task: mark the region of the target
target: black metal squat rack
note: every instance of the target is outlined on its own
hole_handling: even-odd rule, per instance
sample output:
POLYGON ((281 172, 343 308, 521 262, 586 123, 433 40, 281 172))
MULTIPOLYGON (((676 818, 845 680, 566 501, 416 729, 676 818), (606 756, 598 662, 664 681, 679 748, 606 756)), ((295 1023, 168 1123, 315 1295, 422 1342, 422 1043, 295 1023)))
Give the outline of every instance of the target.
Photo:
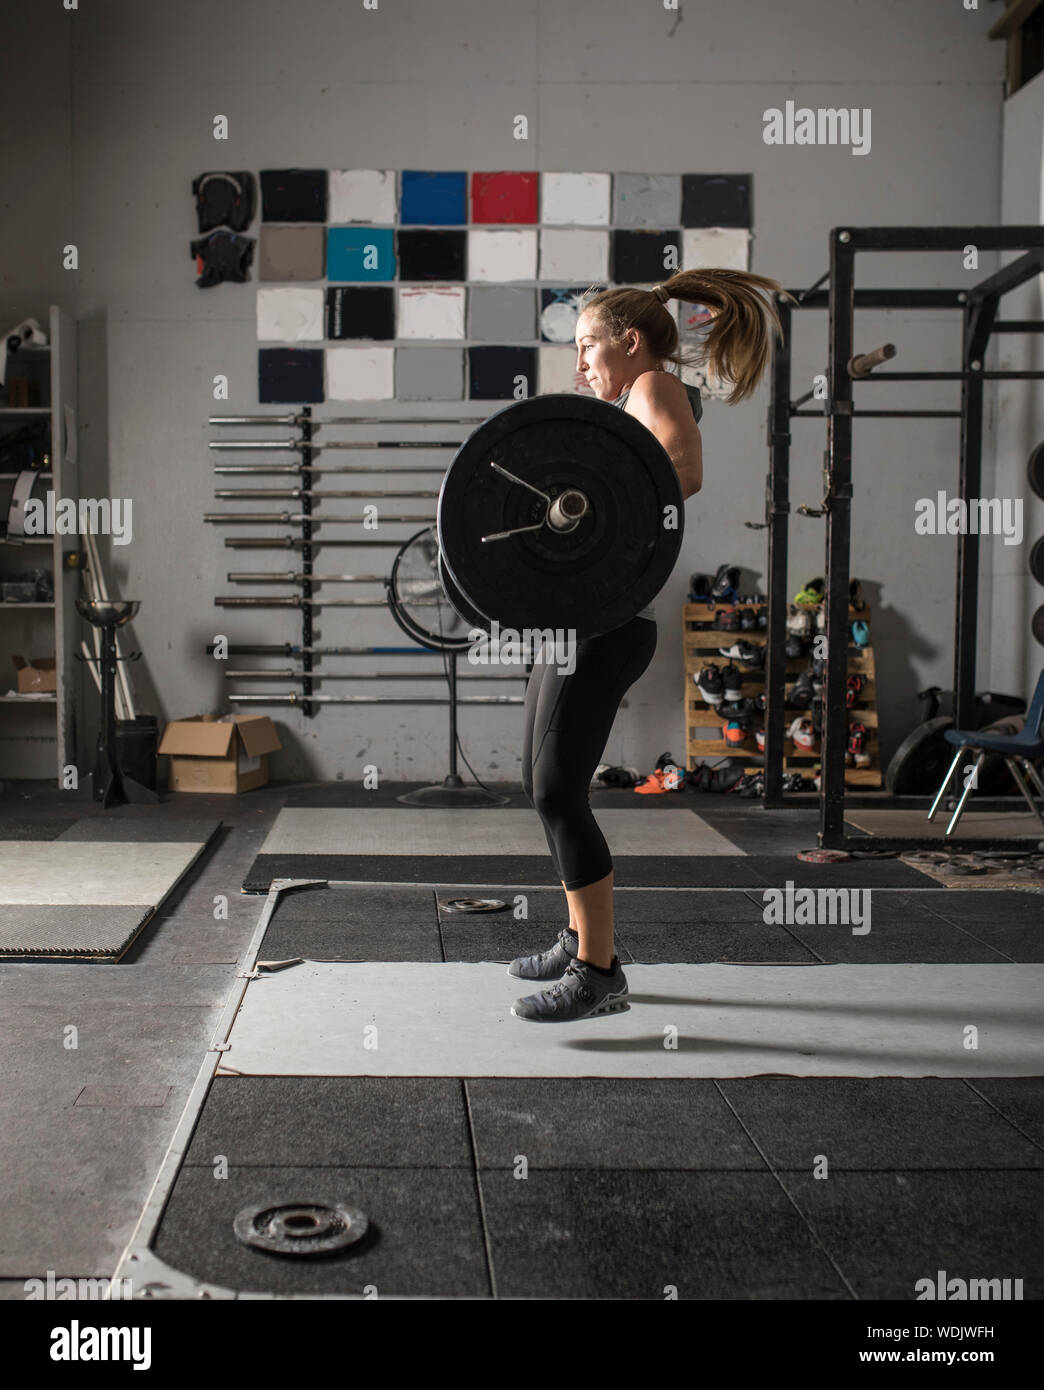
MULTIPOLYGON (((828 427, 822 507, 807 514, 825 515, 826 629, 828 656, 825 685, 818 841, 821 848, 899 850, 940 847, 939 837, 846 836, 844 826, 846 723, 845 661, 828 659, 830 653, 847 650, 852 486, 852 422, 855 417, 924 417, 960 419, 959 493, 963 500, 980 496, 984 381, 1044 379, 1042 371, 987 371, 982 367, 992 333, 1040 333, 1044 320, 999 320, 999 298, 1044 271, 1044 228, 1028 225, 1011 226, 834 228, 830 234, 830 269, 806 291, 792 291, 797 306, 777 295, 782 337, 774 352, 768 425, 770 464, 766 496, 769 610, 766 675, 767 703, 764 806, 783 806, 784 690, 787 601, 790 426, 791 418, 826 418, 828 427), (861 309, 953 309, 962 311, 961 371, 879 372, 872 370, 889 352, 854 355, 854 310, 861 309), (856 252, 963 251, 969 245, 981 251, 1024 251, 1024 255, 969 289, 856 289, 856 252), (828 395, 824 411, 800 408, 814 393, 791 400, 791 328, 793 308, 829 311, 828 395), (853 381, 961 381, 960 410, 855 410, 853 402, 853 381)), ((963 531, 958 534, 954 671, 954 727, 973 727, 979 557, 979 534, 963 531)), ((1012 841, 961 838, 962 850, 1004 849, 1012 841)))

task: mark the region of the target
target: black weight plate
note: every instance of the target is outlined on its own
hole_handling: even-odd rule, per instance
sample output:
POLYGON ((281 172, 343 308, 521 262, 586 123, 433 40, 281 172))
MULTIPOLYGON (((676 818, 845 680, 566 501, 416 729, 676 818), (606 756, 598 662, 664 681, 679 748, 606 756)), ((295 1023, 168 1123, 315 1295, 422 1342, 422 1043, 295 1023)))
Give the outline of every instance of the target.
POLYGON ((1034 612, 1031 625, 1033 634, 1036 641, 1042 646, 1044 646, 1044 604, 1041 604, 1034 612))
POLYGON ((1034 544, 1030 552, 1029 565, 1030 572, 1037 582, 1044 585, 1044 536, 1040 536, 1034 544))
POLYGON ((552 394, 513 404, 491 416, 463 443, 443 481, 438 504, 439 543, 448 577, 475 608, 506 627, 574 630, 579 638, 599 635, 627 622, 659 593, 676 563, 682 542, 684 509, 680 485, 670 459, 653 434, 636 419, 608 403, 568 394, 552 394), (589 510, 572 532, 557 532, 547 525, 484 545, 482 536, 541 523, 547 508, 537 495, 494 471, 491 460, 551 497, 573 487, 588 497, 589 510), (677 529, 664 528, 664 508, 674 506, 677 529))
POLYGON ((445 565, 443 553, 440 548, 438 562, 439 578, 446 595, 457 614, 474 629, 488 631, 490 627, 490 620, 480 613, 466 598, 450 576, 445 565))
POLYGON ((311 1257, 342 1249, 357 1242, 366 1232, 368 1225, 367 1218, 357 1209, 340 1204, 336 1206, 308 1202, 298 1203, 261 1204, 239 1210, 234 1221, 234 1233, 242 1243, 274 1254, 311 1257))
POLYGON ((1044 441, 1033 450, 1030 456, 1027 469, 1029 482, 1032 489, 1039 498, 1044 499, 1044 441))
POLYGON ((892 756, 885 773, 886 790, 893 795, 935 794, 958 750, 944 739, 945 731, 953 727, 953 717, 939 716, 917 726, 907 737, 892 756))

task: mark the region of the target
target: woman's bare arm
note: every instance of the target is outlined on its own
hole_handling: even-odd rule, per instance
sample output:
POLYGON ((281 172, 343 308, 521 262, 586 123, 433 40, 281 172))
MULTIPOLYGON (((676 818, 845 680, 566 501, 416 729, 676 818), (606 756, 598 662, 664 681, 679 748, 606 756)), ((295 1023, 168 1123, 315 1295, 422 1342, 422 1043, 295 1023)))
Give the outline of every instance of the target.
POLYGON ((648 428, 657 438, 671 459, 679 478, 685 500, 700 491, 703 479, 701 434, 693 415, 687 394, 677 378, 665 372, 649 371, 636 379, 624 408, 648 428))

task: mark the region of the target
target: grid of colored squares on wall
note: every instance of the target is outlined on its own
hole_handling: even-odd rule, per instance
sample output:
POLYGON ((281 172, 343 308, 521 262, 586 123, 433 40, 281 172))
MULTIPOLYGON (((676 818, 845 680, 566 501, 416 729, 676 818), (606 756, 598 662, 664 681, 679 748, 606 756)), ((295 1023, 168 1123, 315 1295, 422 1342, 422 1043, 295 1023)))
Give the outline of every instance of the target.
MULTIPOLYGON (((541 393, 588 389, 577 376, 574 337, 581 295, 596 287, 657 284, 679 268, 749 268, 751 184, 750 175, 645 174, 283 169, 262 171, 257 303, 260 403, 503 400, 541 393)), ((684 348, 698 344, 709 316, 703 306, 672 303, 684 348)), ((706 388, 704 375, 687 371, 683 376, 706 388)))

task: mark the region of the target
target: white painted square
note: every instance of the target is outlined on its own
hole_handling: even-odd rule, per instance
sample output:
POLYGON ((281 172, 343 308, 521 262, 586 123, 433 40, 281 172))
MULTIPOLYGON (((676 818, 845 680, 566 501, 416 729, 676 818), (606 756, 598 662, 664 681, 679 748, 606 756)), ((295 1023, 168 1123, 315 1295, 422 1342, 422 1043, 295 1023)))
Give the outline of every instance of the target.
POLYGON ((541 223, 555 225, 608 226, 610 219, 611 176, 607 173, 575 172, 543 173, 541 223))
POLYGON ((381 347, 356 348, 334 347, 326 349, 326 396, 328 400, 381 400, 394 398, 394 349, 381 347))
POLYGON ((581 374, 576 371, 577 355, 575 348, 551 345, 539 347, 539 394, 560 393, 574 393, 593 397, 593 392, 581 374))
POLYGON ((398 292, 398 335, 399 339, 456 340, 464 339, 465 307, 465 288, 452 286, 448 287, 401 287, 398 292))
POLYGON ((743 228, 688 228, 683 230, 682 263, 684 269, 716 268, 742 270, 749 270, 750 230, 743 228))
POLYGON ((275 288, 259 288, 257 292, 257 334, 260 341, 288 342, 321 341, 324 335, 323 326, 324 291, 320 288, 279 287, 275 288))
POLYGON ((468 278, 474 282, 498 282, 532 281, 536 279, 537 241, 537 230, 497 230, 473 229, 468 232, 468 278))
POLYGON ((328 189, 328 219, 331 224, 368 223, 377 224, 393 224, 396 219, 396 176, 394 170, 347 169, 330 171, 328 189))

